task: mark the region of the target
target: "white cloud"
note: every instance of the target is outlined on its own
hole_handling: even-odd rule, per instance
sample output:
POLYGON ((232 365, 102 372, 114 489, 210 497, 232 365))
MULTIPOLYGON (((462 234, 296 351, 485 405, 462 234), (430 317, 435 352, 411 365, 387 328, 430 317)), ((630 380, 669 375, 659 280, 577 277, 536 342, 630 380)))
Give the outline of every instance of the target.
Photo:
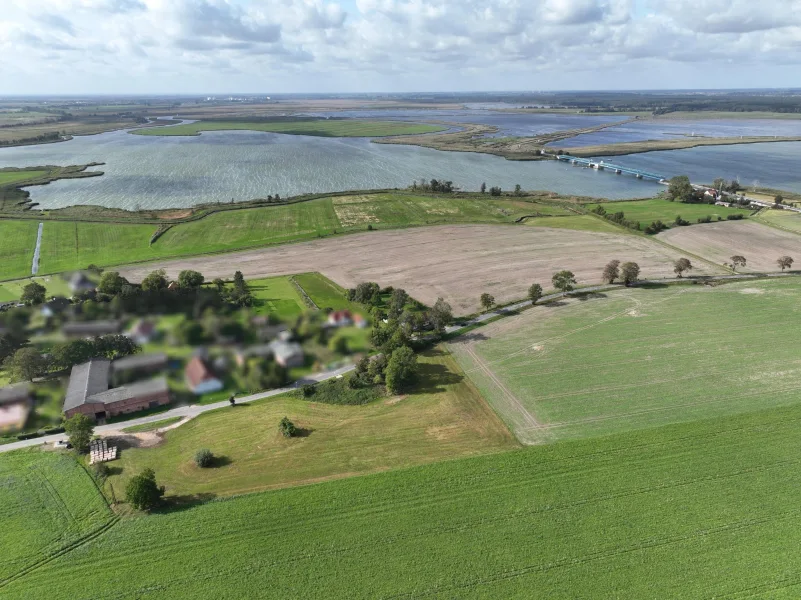
POLYGON ((795 86, 801 60, 801 0, 691 0, 335 0, 37 0, 5 0, 0 17, 0 93, 63 91, 75 92, 322 91, 430 89, 648 87, 738 86, 732 74, 738 72, 753 85, 795 86))

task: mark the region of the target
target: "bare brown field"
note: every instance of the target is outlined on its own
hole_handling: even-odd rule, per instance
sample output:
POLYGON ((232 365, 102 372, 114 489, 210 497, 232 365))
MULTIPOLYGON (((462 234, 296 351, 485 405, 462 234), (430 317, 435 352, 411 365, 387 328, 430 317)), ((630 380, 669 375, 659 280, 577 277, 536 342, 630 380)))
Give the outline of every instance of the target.
POLYGON ((743 255, 747 260, 747 266, 737 270, 748 271, 768 272, 779 270, 775 261, 781 256, 788 255, 801 261, 801 236, 796 234, 751 221, 736 221, 695 225, 691 227, 676 227, 658 235, 659 239, 719 264, 730 261, 732 255, 743 255))
MULTIPOLYGON (((473 313, 479 309, 479 295, 485 291, 493 294, 497 302, 504 303, 523 298, 530 283, 539 282, 548 289, 553 272, 563 269, 574 271, 580 285, 598 284, 604 266, 610 259, 633 260, 640 264, 642 277, 655 278, 672 276, 672 263, 680 254, 646 238, 632 235, 498 225, 455 225, 366 233, 250 251, 160 261, 121 269, 126 277, 138 281, 155 268, 165 268, 170 276, 175 277, 181 269, 196 269, 208 278, 233 276, 234 271, 239 270, 249 278, 314 271, 318 271, 343 286, 351 287, 361 281, 376 281, 381 285, 402 287, 422 302, 432 304, 440 296, 448 299, 457 314, 473 313)), ((700 263, 695 273, 716 273, 700 263)))

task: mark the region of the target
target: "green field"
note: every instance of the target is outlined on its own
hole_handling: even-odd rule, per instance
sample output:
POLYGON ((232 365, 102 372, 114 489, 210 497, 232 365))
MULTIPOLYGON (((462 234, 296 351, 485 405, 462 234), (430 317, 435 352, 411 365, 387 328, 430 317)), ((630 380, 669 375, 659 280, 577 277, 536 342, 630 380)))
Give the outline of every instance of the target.
POLYGON ((201 600, 223 598, 358 598, 595 599, 797 597, 801 591, 797 489, 801 484, 801 407, 795 406, 734 417, 554 445, 240 497, 145 517, 123 519, 102 535, 1 589, 4 596, 18 600, 61 598, 160 598, 201 600))
POLYGON ((741 282, 718 286, 672 286, 661 289, 632 289, 607 292, 604 297, 570 301, 564 305, 537 307, 479 330, 482 338, 474 342, 456 340, 451 346, 461 365, 522 442, 529 443, 586 437, 798 403, 801 384, 801 362, 794 353, 801 350, 801 343, 792 324, 801 313, 801 286, 793 280, 741 282))
POLYGON ((517 446, 511 435, 448 354, 440 350, 433 350, 421 356, 421 380, 415 391, 399 399, 382 399, 365 406, 346 406, 315 403, 287 396, 226 408, 203 415, 166 434, 165 443, 155 448, 126 450, 115 464, 123 471, 109 480, 115 489, 122 489, 127 478, 147 465, 156 469, 171 495, 229 495, 415 465, 457 457, 511 449, 517 446), (202 470, 191 464, 194 453, 201 448, 210 448, 224 463, 222 467, 202 470), (278 432, 278 423, 285 415, 306 432, 304 436, 287 440, 278 432))
POLYGON ((783 210, 768 210, 760 213, 755 219, 766 224, 774 226, 796 233, 801 233, 801 214, 795 212, 783 210))
MULTIPOLYGON (((3 532, 0 536, 0 584, 13 575, 88 539, 111 521, 113 516, 89 475, 69 456, 32 450, 14 452, 0 457, 0 518, 3 532)), ((7 597, 4 593, 0 586, 0 596, 7 597)))
POLYGON ((49 171, 41 170, 27 170, 23 171, 0 171, 0 186, 4 186, 18 183, 23 181, 40 177, 46 175, 49 171))
POLYGON ((24 286, 33 281, 35 281, 46 287, 47 297, 57 296, 70 297, 72 293, 67 281, 59 275, 53 275, 47 276, 7 281, 0 284, 0 302, 6 302, 20 299, 23 291, 24 286))
POLYGON ((346 119, 328 120, 311 120, 262 122, 228 121, 201 121, 189 124, 165 127, 154 127, 135 130, 131 133, 154 136, 194 136, 206 131, 223 131, 240 130, 326 137, 379 137, 399 135, 431 133, 445 130, 446 126, 403 122, 354 120, 346 119))
MULTIPOLYGON (((608 202, 601 205, 609 214, 623 211, 627 220, 640 221, 644 226, 654 221, 659 220, 670 226, 675 220, 678 215, 694 224, 698 218, 710 216, 716 221, 718 216, 725 219, 727 215, 740 213, 746 218, 752 211, 750 210, 703 204, 689 204, 659 199, 649 199, 651 200, 634 201, 608 202)), ((596 208, 600 204, 589 204, 584 206, 589 210, 596 208)))
MULTIPOLYGON (((572 214, 559 206, 513 199, 458 198, 397 193, 380 193, 325 198, 286 205, 219 211, 199 220, 173 226, 151 246, 150 241, 157 225, 53 221, 44 221, 40 265, 40 274, 85 269, 89 264, 112 266, 165 258, 226 251, 314 239, 324 236, 366 230, 368 226, 381 229, 448 223, 512 223, 521 216, 537 214, 566 215, 572 214)), ((5 259, 0 267, 0 279, 17 279, 30 274, 38 223, 34 221, 0 220, 0 249, 5 259)), ((583 217, 541 217, 527 220, 529 225, 547 221, 556 226, 582 228, 587 226, 573 221, 583 217)))
POLYGON ((358 305, 347 300, 344 289, 339 286, 319 273, 307 273, 294 276, 294 278, 316 305, 321 309, 330 308, 334 310, 341 310, 345 309, 357 312, 364 312, 364 309, 358 305))
POLYGON ((302 314, 307 309, 297 290, 287 276, 261 279, 248 280, 248 284, 255 300, 254 309, 257 314, 269 314, 283 321, 294 319, 302 314))

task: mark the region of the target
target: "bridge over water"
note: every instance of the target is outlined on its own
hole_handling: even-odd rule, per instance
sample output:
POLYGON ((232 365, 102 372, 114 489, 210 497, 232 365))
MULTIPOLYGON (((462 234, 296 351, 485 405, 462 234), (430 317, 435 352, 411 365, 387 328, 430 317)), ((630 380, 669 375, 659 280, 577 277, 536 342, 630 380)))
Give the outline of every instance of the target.
POLYGON ((618 174, 625 174, 632 175, 639 179, 650 180, 660 182, 666 181, 665 177, 661 175, 637 169, 617 165, 600 160, 591 159, 576 157, 568 155, 558 155, 556 159, 578 166, 608 171, 618 174))

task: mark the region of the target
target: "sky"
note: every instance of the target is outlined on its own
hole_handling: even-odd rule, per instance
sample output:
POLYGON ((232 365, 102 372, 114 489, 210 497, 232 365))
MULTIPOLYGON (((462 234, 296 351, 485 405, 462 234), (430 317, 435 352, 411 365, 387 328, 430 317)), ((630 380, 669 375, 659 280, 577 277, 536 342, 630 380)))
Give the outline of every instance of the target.
POLYGON ((801 87, 801 0, 2 0, 0 10, 0 95, 59 94, 249 94, 453 91, 653 89, 801 87))

